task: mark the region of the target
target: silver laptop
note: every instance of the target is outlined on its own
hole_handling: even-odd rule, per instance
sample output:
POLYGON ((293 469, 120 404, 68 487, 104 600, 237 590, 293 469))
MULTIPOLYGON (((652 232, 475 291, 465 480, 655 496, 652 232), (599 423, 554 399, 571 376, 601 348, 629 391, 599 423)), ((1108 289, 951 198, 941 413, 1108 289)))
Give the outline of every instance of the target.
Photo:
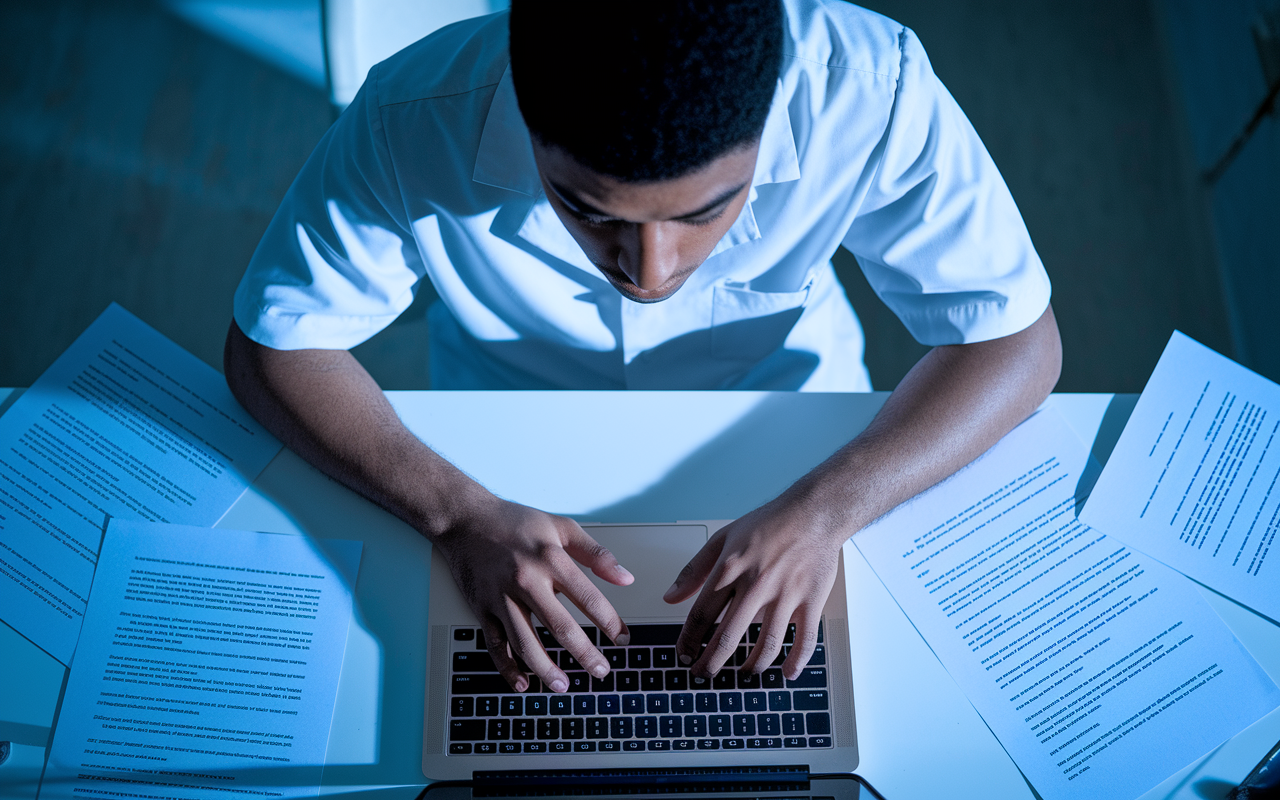
POLYGON ((685 768, 712 779, 716 768, 740 777, 747 770, 788 766, 810 773, 852 772, 858 764, 843 557, 823 614, 819 642, 811 660, 797 680, 784 679, 780 666, 792 640, 790 631, 781 656, 759 676, 737 671, 760 628, 754 624, 728 665, 711 679, 695 678, 675 657, 674 643, 693 600, 670 606, 660 598, 682 567, 726 521, 644 525, 585 525, 586 531, 612 551, 637 580, 629 587, 616 587, 589 574, 629 626, 632 641, 623 648, 610 643, 575 607, 568 608, 612 665, 605 679, 592 678, 542 627, 538 631, 548 651, 570 678, 570 691, 555 695, 533 675, 528 692, 514 693, 494 668, 475 618, 457 588, 443 557, 435 551, 432 564, 422 768, 431 780, 460 780, 501 773, 585 774, 597 771, 627 770, 651 775, 653 768, 685 768))

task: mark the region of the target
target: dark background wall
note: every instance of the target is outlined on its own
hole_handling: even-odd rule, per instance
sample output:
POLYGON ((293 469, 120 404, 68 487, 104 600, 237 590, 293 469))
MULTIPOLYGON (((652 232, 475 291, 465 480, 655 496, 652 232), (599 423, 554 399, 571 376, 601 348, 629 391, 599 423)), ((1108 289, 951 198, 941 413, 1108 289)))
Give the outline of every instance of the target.
MULTIPOLYGON (((916 29, 936 70, 969 115, 1009 183, 1054 282, 1054 302, 1064 339, 1063 391, 1139 391, 1174 327, 1276 378, 1280 376, 1275 320, 1280 140, 1274 115, 1267 117, 1216 181, 1204 176, 1245 125, 1267 90, 1249 28, 1266 9, 1252 0, 1207 4, 1189 0, 1029 3, 1012 0, 876 0, 872 7, 916 29)), ((282 70, 173 14, 175 3, 6 0, 0 14, 0 386, 28 385, 112 299, 219 368, 233 289, 290 180, 332 119, 324 90, 304 72, 282 70)), ((892 388, 923 351, 870 292, 850 255, 841 253, 836 266, 868 331, 868 362, 876 388, 892 388)), ((400 321, 355 351, 386 388, 426 388, 425 302, 418 302, 400 321)))

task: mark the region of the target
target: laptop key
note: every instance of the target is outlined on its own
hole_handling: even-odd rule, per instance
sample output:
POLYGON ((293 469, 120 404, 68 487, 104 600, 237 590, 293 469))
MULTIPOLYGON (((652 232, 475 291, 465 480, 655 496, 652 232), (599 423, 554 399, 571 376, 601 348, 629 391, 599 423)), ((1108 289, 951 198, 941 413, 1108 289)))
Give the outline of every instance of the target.
POLYGON ((781 670, 777 668, 765 669, 761 676, 761 685, 766 689, 780 689, 785 688, 784 681, 784 677, 781 670))
POLYGON ((645 748, 645 742, 640 740, 633 739, 631 740, 623 741, 622 744, 624 752, 644 752, 645 748))
POLYGON ((808 662, 808 666, 816 666, 825 665, 825 645, 817 644, 815 649, 808 662))
POLYGON ((832 741, 830 736, 813 736, 808 738, 808 746, 814 748, 828 748, 832 746, 832 741))
POLYGON ((768 701, 768 706, 770 711, 787 711, 791 709, 791 692, 787 691, 771 691, 767 693, 768 701))
POLYGON ((662 672, 654 670, 649 670, 641 672, 641 690, 645 692, 659 692, 663 690, 663 679, 662 672))
POLYGON ((759 735, 766 737, 775 737, 781 735, 781 728, 779 715, 775 713, 765 713, 757 715, 757 726, 759 735))
POLYGON ((744 740, 740 738, 727 738, 722 740, 722 747, 725 749, 742 749, 746 746, 744 740))
POLYGON ((588 739, 600 739, 609 738, 609 719, 606 717, 592 717, 586 720, 586 735, 588 739))
POLYGON ((597 710, 599 714, 606 715, 615 715, 621 713, 621 708, 620 697, 615 694, 607 694, 597 696, 597 710))
POLYGON ((616 673, 616 687, 618 692, 635 692, 640 691, 640 676, 639 672, 633 671, 620 671, 616 673))
POLYGON ((521 750, 521 744, 517 742, 498 742, 498 752, 501 754, 508 754, 519 753, 521 750))
POLYGON ((473 741, 486 739, 486 724, 484 720, 474 719, 472 720, 452 720, 450 724, 450 741, 473 741))
POLYGON ((666 691, 685 691, 688 687, 688 673, 682 669, 671 669, 664 672, 664 682, 666 691))
POLYGON ((582 739, 584 735, 585 724, 583 718, 571 717, 562 720, 561 732, 562 738, 571 740, 582 739))
POLYGON ((500 706, 501 710, 500 712, 502 716, 523 716, 523 698, 519 695, 502 697, 500 706))
POLYGON ((647 749, 650 751, 670 751, 670 742, 666 740, 658 739, 656 740, 651 740, 647 742, 647 749))
POLYGON ((697 748, 700 750, 715 750, 720 748, 720 742, 716 739, 704 739, 706 738, 697 740, 697 748))
POLYGON ((694 709, 694 699, 692 693, 679 693, 671 695, 671 712, 676 713, 685 714, 692 713, 694 709))
POLYGON ((472 743, 459 742, 457 743, 451 743, 449 747, 449 753, 453 755, 471 754, 472 750, 472 743))
POLYGON ((525 714, 529 716, 545 716, 548 712, 548 697, 540 695, 525 696, 524 702, 525 708, 525 714))
POLYGON ((513 693, 513 691, 502 676, 497 674, 482 674, 468 673, 459 675, 453 675, 451 681, 451 691, 452 695, 502 694, 513 693))
POLYGON ((619 648, 607 648, 602 651, 602 653, 608 663, 611 670, 620 670, 626 668, 626 650, 619 648))
POLYGON ((673 715, 664 715, 659 718, 659 729, 660 735, 664 738, 677 738, 683 735, 681 717, 673 715))
POLYGON ((584 672, 566 672, 569 683, 569 692, 574 693, 590 692, 590 677, 588 673, 584 672))
POLYGON ((826 669, 822 667, 806 667, 795 680, 787 680, 786 683, 787 688, 821 688, 827 686, 827 680, 826 669))
POLYGON ((562 650, 559 656, 559 666, 564 670, 582 670, 583 668, 579 661, 567 650, 562 650))
POLYGON ((829 706, 828 695, 825 690, 807 690, 793 692, 794 709, 798 710, 827 710, 829 706))
POLYGON ((525 742, 523 745, 523 753, 545 753, 547 750, 547 742, 525 742))
POLYGON ((622 696, 622 707, 623 713, 632 715, 644 713, 645 707, 644 695, 640 694, 627 694, 622 696))
POLYGON ((559 739, 559 728, 560 720, 553 718, 545 718, 537 720, 537 738, 543 740, 550 740, 559 739))
POLYGON ((710 715, 708 718, 708 730, 711 736, 718 737, 722 737, 731 735, 731 719, 729 715, 710 715))
POLYGON ((676 657, 675 649, 671 647, 665 648, 654 648, 652 655, 652 667, 660 669, 673 669, 679 666, 676 657))
POLYGON ((558 716, 564 716, 572 714, 572 698, 567 695, 555 695, 550 697, 549 702, 550 714, 558 716))
POLYGON ((603 678, 596 678, 593 676, 591 680, 591 691, 595 693, 604 692, 610 692, 614 691, 615 681, 615 675, 611 672, 603 678))
POLYGON ((610 720, 610 737, 613 739, 630 739, 633 734, 633 719, 630 717, 612 717, 610 720))
POLYGON ((805 724, 808 734, 830 734, 830 717, 828 713, 824 712, 810 712, 806 714, 805 724))
POLYGON ((633 648, 628 649, 628 667, 631 669, 647 669, 651 667, 650 656, 650 652, 648 648, 633 648))
POLYGON ((707 731, 707 717, 703 715, 688 715, 684 717, 684 735, 696 738, 706 737, 707 731))
POLYGON ((472 628, 458 628, 453 631, 453 639, 456 641, 472 641, 475 637, 476 630, 472 628))
POLYGON ((804 723, 804 715, 801 713, 788 713, 782 715, 781 719, 782 725, 782 733, 786 736, 800 736, 805 734, 804 723))
POLYGON ((596 751, 596 743, 589 741, 581 741, 573 743, 573 752, 592 752, 596 751))
POLYGON ((485 651, 467 651, 453 653, 453 672, 497 672, 497 669, 490 655, 485 651))
POLYGON ((743 708, 742 692, 723 692, 719 694, 719 701, 720 711, 734 713, 741 712, 743 708))
POLYGON ((658 734, 658 721, 656 716, 640 716, 635 719, 635 734, 636 738, 643 739, 657 738, 658 734))
POLYGON ((716 674, 712 679, 712 688, 718 690, 730 690, 735 688, 735 670, 726 667, 716 674))
POLYGON ((678 638, 682 624, 642 624, 629 626, 631 637, 630 642, 631 646, 674 646, 678 638))
POLYGON ((510 720, 504 719, 488 719, 487 738, 493 740, 505 740, 509 738, 510 730, 510 720))
POLYGON ((751 749, 773 749, 782 747, 782 739, 774 737, 760 737, 758 738, 751 738, 747 740, 747 747, 751 749))
POLYGON ((784 747, 789 748, 802 748, 807 746, 806 738, 797 736, 795 737, 784 737, 783 742, 784 747))
POLYGON ((737 675, 737 684, 739 689, 759 689, 761 686, 761 679, 760 675, 755 673, 739 672, 737 675))
POLYGON ((762 712, 766 710, 766 696, 764 692, 746 692, 744 695, 744 710, 748 712, 762 712))
POLYGON ((689 680, 690 688, 697 690, 707 690, 711 689, 711 679, 705 677, 690 675, 689 680))
POLYGON ((476 754, 495 754, 497 751, 497 744, 492 742, 475 743, 473 752, 476 754))
POLYGON ((698 712, 709 713, 718 711, 717 696, 713 693, 706 692, 696 694, 695 698, 696 708, 698 712))
POLYGON ((596 712, 596 698, 591 695, 581 695, 573 698, 573 702, 574 714, 578 716, 593 716, 596 712))
POLYGON ((604 741, 598 742, 598 752, 619 752, 621 749, 621 742, 612 740, 608 741, 604 741))
POLYGON ((567 753, 572 751, 572 743, 565 741, 556 741, 548 743, 548 752, 553 753, 567 753))
POLYGON ((677 751, 691 751, 695 749, 695 740, 691 739, 677 739, 671 742, 672 750, 677 751))
POLYGON ((474 698, 465 696, 452 698, 451 707, 451 717, 469 717, 474 715, 474 698))
POLYGON ((495 697, 479 697, 475 699, 475 710, 477 716, 497 716, 499 712, 499 698, 495 697))
POLYGON ((520 718, 512 721, 512 738, 516 740, 531 740, 535 738, 535 720, 528 718, 520 718))
POLYGON ((670 712, 669 696, 665 694, 650 694, 646 696, 646 709, 649 714, 664 714, 670 712))
POLYGON ((755 736, 756 732, 755 718, 754 715, 742 714, 737 714, 732 716, 733 734, 736 737, 750 737, 755 736))

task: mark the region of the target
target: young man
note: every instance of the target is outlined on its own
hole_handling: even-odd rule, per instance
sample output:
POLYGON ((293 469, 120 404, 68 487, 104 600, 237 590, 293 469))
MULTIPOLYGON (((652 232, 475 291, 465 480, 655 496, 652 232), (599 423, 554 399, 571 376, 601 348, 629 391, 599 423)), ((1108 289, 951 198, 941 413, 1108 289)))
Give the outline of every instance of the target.
MULTIPOLYGON (((532 629, 531 612, 596 676, 609 668, 554 596, 562 592, 615 641, 624 641, 627 627, 577 565, 620 585, 632 577, 573 521, 498 499, 405 430, 368 374, 345 350, 379 331, 410 304, 416 283, 427 276, 442 298, 430 311, 433 386, 441 388, 868 390, 860 330, 828 261, 839 244, 852 250, 878 293, 920 341, 936 346, 902 381, 868 429, 778 497, 720 531, 680 574, 666 596, 673 603, 699 593, 676 649, 702 675, 723 667, 753 617, 763 618, 762 637, 743 668, 758 671, 772 663, 793 620, 798 640, 783 668, 795 676, 811 655, 820 611, 833 582, 838 547, 865 524, 969 462, 1035 409, 1057 381, 1061 352, 1047 278, 1007 190, 972 128, 932 72, 917 38, 900 25, 854 6, 813 0, 671 1, 628 5, 515 0, 512 11, 447 27, 373 68, 358 98, 323 139, 281 205, 239 289, 225 355, 228 381, 242 403, 299 454, 411 524, 441 549, 480 620, 495 663, 518 691, 529 684, 516 655, 555 692, 567 688, 566 674, 548 659, 532 629)), ((663 419, 618 420, 620 435, 643 435, 663 419)))

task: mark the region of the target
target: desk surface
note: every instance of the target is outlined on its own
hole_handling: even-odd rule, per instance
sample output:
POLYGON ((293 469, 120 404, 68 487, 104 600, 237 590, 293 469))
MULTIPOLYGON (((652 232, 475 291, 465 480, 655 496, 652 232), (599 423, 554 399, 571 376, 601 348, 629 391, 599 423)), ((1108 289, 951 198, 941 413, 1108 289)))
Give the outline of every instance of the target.
MULTIPOLYGON (((410 429, 498 495, 587 521, 636 522, 735 518, 767 500, 864 428, 887 394, 716 393, 550 393, 390 392, 388 396, 410 429)), ((315 471, 290 451, 281 452, 217 526, 302 534, 320 538, 360 538, 366 543, 330 741, 322 793, 411 798, 424 781, 420 768, 430 546, 410 528, 315 471)), ((1021 774, 857 551, 845 545, 853 666, 861 761, 858 770, 889 798, 1034 797, 1021 774)), ((0 738, 17 742, 11 763, 0 767, 0 795, 32 798, 65 671, 60 664, 0 624, 0 738)), ((1280 736, 1280 712, 1276 712, 1148 793, 1147 798, 1217 798, 1242 777, 1280 736)), ((1055 395, 1048 402, 1060 410, 1100 461, 1105 461, 1133 407, 1135 396, 1055 395)), ((1201 591, 1270 674, 1280 680, 1280 628, 1209 590, 1201 591)), ((0 411, 8 404, 0 388, 0 411)))

